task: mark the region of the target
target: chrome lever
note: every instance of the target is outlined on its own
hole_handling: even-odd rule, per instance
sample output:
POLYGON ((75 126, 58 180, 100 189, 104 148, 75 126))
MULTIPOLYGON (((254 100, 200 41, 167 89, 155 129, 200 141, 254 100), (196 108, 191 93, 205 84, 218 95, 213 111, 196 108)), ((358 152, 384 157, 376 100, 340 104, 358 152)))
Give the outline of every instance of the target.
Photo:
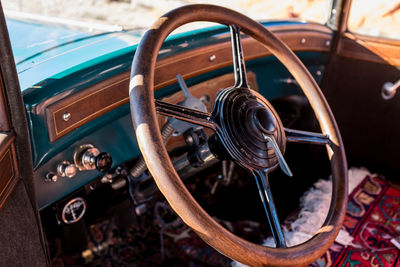
POLYGON ((400 81, 399 79, 396 83, 386 82, 382 87, 381 95, 384 100, 388 100, 393 98, 395 95, 400 86, 400 81))
POLYGON ((286 161, 285 160, 283 155, 279 148, 278 144, 276 142, 275 138, 272 136, 267 135, 263 133, 263 135, 264 139, 268 141, 271 144, 279 163, 280 167, 284 173, 288 176, 292 177, 293 175, 286 161))

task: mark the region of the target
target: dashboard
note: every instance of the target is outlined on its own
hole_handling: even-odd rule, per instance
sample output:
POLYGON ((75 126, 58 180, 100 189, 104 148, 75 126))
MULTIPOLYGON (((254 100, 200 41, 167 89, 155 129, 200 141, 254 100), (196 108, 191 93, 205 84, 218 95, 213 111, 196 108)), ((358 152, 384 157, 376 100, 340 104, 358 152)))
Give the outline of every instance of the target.
MULTIPOLYGON (((117 56, 103 57, 101 62, 94 62, 90 65, 80 66, 80 70, 66 75, 59 79, 49 78, 24 91, 24 98, 30 126, 31 141, 34 160, 35 183, 40 210, 50 206, 86 185, 99 181, 106 181, 107 175, 111 175, 119 166, 124 165, 140 156, 131 121, 128 99, 129 69, 136 45, 119 52, 117 56), (105 168, 99 167, 99 162, 104 163, 105 168)), ((220 89, 233 85, 231 46, 226 28, 219 27, 213 30, 192 35, 181 34, 167 41, 160 52, 155 75, 155 96, 177 104, 183 100, 175 75, 180 74, 188 85, 191 93, 206 102, 208 109, 212 106, 213 100, 220 89)), ((317 82, 321 81, 324 67, 327 62, 332 32, 325 26, 302 23, 289 23, 283 26, 277 22, 264 24, 272 30, 297 54, 313 75, 317 82)), ((243 44, 250 79, 254 88, 269 99, 299 93, 297 84, 283 66, 262 46, 254 40, 245 37, 243 44)), ((168 146, 172 149, 180 144, 179 138, 172 138, 168 146)))

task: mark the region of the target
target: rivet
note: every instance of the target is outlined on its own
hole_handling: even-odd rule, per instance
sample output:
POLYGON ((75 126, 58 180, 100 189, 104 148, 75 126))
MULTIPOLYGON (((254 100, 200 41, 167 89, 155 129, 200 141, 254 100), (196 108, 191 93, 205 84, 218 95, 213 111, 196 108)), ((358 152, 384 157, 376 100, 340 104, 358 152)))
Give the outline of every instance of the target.
POLYGON ((71 119, 72 115, 68 112, 66 114, 65 112, 62 116, 62 119, 67 122, 68 121, 71 119))
POLYGON ((301 44, 305 44, 306 42, 306 38, 303 38, 300 40, 301 44))
POLYGON ((209 61, 212 62, 216 59, 216 55, 215 54, 212 54, 211 56, 210 54, 209 61))
POLYGON ((321 76, 322 72, 319 70, 317 70, 316 73, 317 76, 321 76))
POLYGON ((331 41, 329 40, 328 39, 325 43, 325 45, 329 47, 331 45, 331 41))

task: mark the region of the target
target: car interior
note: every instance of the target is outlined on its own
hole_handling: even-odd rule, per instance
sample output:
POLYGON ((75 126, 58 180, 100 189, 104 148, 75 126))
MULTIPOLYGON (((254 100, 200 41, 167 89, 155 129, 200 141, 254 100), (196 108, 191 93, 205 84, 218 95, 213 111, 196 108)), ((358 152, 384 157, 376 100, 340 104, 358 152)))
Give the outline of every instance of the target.
MULTIPOLYGON (((20 20, 0 14, 1 37, 0 128, 0 266, 345 266, 398 266, 400 262, 400 236, 400 191, 398 158, 400 129, 396 122, 400 109, 400 99, 396 91, 400 85, 400 40, 393 38, 361 34, 350 30, 347 23, 358 1, 331 1, 332 11, 325 25, 296 19, 257 21, 227 7, 204 4, 186 5, 172 10, 162 16, 149 28, 90 34, 62 28, 66 37, 56 45, 23 40, 22 36, 37 35, 59 26, 44 23, 38 31, 32 19, 20 20), (190 22, 213 21, 213 26, 176 33, 176 29, 190 22), (30 54, 23 47, 32 47, 30 54), (295 231, 306 228, 301 235, 295 231)), ((386 16, 399 16, 400 7, 395 5, 386 16)))

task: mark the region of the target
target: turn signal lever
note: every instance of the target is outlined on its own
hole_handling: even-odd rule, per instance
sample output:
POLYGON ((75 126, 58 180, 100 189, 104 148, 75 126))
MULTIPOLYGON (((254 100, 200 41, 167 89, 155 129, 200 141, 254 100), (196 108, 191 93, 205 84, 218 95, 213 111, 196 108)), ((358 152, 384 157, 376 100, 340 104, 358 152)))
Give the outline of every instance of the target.
POLYGON ((74 155, 74 162, 80 171, 91 170, 96 169, 101 172, 106 172, 111 168, 112 164, 112 158, 110 154, 106 152, 100 152, 97 148, 90 144, 86 144, 79 147, 76 151, 74 155))

